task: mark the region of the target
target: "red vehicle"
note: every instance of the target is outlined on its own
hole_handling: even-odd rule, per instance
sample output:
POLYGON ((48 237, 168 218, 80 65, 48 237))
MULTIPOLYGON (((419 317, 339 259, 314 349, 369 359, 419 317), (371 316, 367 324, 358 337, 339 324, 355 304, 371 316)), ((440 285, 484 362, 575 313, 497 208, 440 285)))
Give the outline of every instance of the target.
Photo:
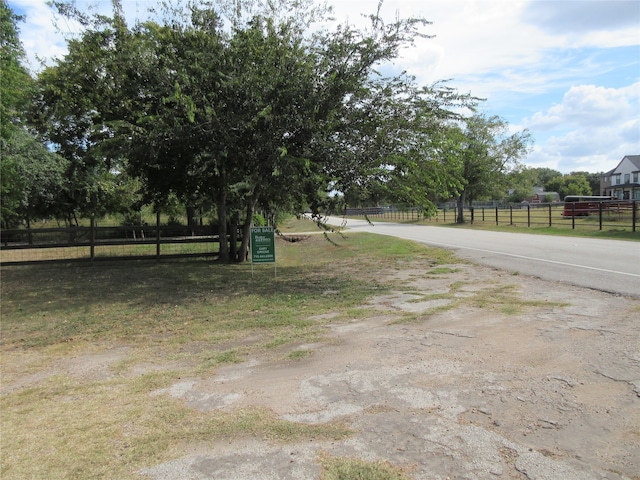
POLYGON ((564 206, 563 217, 583 216, 587 216, 591 214, 598 214, 600 211, 601 205, 603 210, 608 209, 611 204, 610 202, 617 199, 610 196, 586 196, 570 195, 565 197, 564 202, 564 206))

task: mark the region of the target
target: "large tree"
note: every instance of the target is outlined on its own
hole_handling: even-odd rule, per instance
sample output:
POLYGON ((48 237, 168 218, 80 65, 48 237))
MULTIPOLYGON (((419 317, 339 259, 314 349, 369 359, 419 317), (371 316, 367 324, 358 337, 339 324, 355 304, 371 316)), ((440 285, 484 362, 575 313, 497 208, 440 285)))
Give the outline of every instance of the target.
POLYGON ((573 171, 575 172, 570 172, 569 176, 577 177, 581 176, 585 178, 585 179, 589 185, 590 191, 589 193, 582 193, 582 194, 599 196, 601 194, 600 189, 600 182, 603 172, 595 173, 588 172, 584 171, 573 171))
POLYGON ((23 18, 14 14, 4 0, 0 0, 0 194, 2 198, 0 205, 0 219, 3 228, 14 227, 25 220, 28 224, 33 218, 44 218, 59 212, 61 197, 60 193, 66 188, 63 173, 65 166, 63 159, 50 152, 27 128, 26 119, 29 105, 32 97, 34 81, 24 66, 25 53, 19 38, 17 24, 23 18))
POLYGON ((22 63, 25 59, 25 52, 19 37, 18 22, 22 21, 23 17, 17 15, 10 9, 5 0, 0 0, 0 138, 6 142, 16 128, 20 128, 23 124, 25 111, 30 99, 33 81, 29 73, 22 63))
POLYGON ((586 177, 582 174, 576 173, 565 175, 559 177, 555 177, 547 182, 544 188, 548 191, 557 192, 562 200, 568 195, 592 195, 592 189, 586 177))
POLYGON ((453 139, 452 156, 451 162, 457 162, 457 175, 461 184, 457 198, 457 222, 462 224, 465 220, 463 211, 465 204, 471 205, 473 201, 483 198, 502 198, 505 194, 506 186, 504 181, 507 173, 518 165, 518 160, 527 153, 531 142, 530 135, 527 130, 513 134, 508 135, 508 123, 496 116, 488 117, 480 113, 467 118, 462 122, 462 126, 456 125, 452 127, 451 134, 453 139))
POLYGON ((17 129, 12 135, 10 141, 5 144, 2 153, 2 226, 10 228, 23 221, 28 225, 35 219, 44 219, 63 216, 64 206, 64 194, 67 184, 65 177, 66 163, 63 158, 50 151, 40 143, 25 129, 17 129))
POLYGON ((532 175, 532 179, 535 186, 544 187, 548 182, 554 178, 563 176, 561 172, 554 169, 547 168, 541 167, 536 167, 527 169, 532 175))
POLYGON ((122 60, 130 53, 123 33, 126 29, 119 4, 114 1, 115 9, 113 18, 98 17, 93 24, 82 16, 83 24, 90 26, 81 37, 68 41, 68 53, 53 66, 44 69, 38 76, 38 90, 32 109, 32 122, 54 151, 64 158, 68 165, 66 176, 69 185, 65 192, 67 209, 66 218, 68 222, 77 222, 77 215, 92 216, 106 214, 106 207, 112 200, 109 195, 115 191, 113 183, 126 167, 126 158, 123 154, 120 140, 116 139, 117 125, 124 120, 136 98, 136 92, 122 90, 129 84, 123 81, 131 72, 130 65, 122 60), (113 52, 123 52, 119 56, 113 52))
MULTIPOLYGON (((70 53, 61 63, 43 73, 42 107, 54 142, 75 164, 91 167, 82 172, 92 173, 101 165, 108 170, 113 157, 121 158, 126 171, 140 178, 148 198, 160 203, 174 194, 187 203, 207 199, 216 203, 221 237, 226 238, 227 215, 242 214, 246 241, 254 210, 288 208, 297 211, 309 207, 318 212, 334 190, 348 195, 352 190, 374 188, 403 202, 431 206, 430 190, 453 185, 439 156, 429 155, 429 146, 444 119, 453 117, 447 109, 463 99, 449 88, 418 88, 411 77, 381 78, 374 68, 393 59, 418 36, 425 21, 414 17, 385 25, 376 13, 370 16, 370 28, 361 30, 348 25, 311 34, 309 27, 316 20, 324 20, 325 11, 296 0, 270 1, 262 11, 252 4, 246 17, 233 8, 229 23, 220 12, 204 4, 189 4, 186 10, 167 9, 163 23, 147 22, 127 29, 115 2, 114 19, 99 18, 79 39, 70 43, 70 53)), ((232 257, 223 240, 220 255, 223 261, 232 257)), ((244 259, 245 242, 235 258, 244 259)), ((77 185, 92 185, 81 178, 77 185)))

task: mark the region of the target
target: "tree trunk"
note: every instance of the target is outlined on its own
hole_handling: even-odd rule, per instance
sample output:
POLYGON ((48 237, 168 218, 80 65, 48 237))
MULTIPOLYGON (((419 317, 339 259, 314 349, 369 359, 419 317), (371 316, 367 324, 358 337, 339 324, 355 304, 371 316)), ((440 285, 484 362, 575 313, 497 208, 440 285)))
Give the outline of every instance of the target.
POLYGON ((239 212, 235 211, 233 215, 231 220, 230 243, 230 259, 237 259, 237 233, 239 221, 239 212))
POLYGON ((191 231, 191 234, 194 235, 195 233, 195 228, 196 228, 198 224, 196 214, 196 209, 194 206, 186 205, 186 211, 188 226, 191 231))
POLYGON ((466 195, 466 192, 463 191, 458 199, 457 206, 457 210, 456 223, 461 224, 465 223, 464 214, 464 207, 466 195))
POLYGON ((247 206, 246 217, 245 222, 242 228, 242 242, 236 258, 237 262, 241 263, 247 259, 249 246, 250 236, 250 231, 252 224, 252 219, 254 214, 256 202, 254 195, 248 201, 247 206))
POLYGON ((229 252, 229 248, 227 236, 227 207, 226 203, 227 199, 226 192, 226 176, 223 166, 221 169, 221 185, 218 197, 217 205, 218 215, 218 223, 219 245, 220 245, 219 252, 219 261, 222 263, 229 263, 230 259, 229 252))

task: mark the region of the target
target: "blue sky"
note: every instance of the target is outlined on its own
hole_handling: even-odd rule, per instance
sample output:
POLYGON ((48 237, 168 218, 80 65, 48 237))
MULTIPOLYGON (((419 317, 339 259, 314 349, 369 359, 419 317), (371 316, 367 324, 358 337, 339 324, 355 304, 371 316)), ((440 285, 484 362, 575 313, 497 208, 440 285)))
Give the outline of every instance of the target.
MULTIPOLYGON (((640 154, 640 0, 385 0, 380 11, 389 23, 398 16, 418 15, 432 22, 423 32, 436 37, 418 40, 412 48, 405 50, 391 68, 413 74, 422 85, 448 79, 449 85, 464 93, 486 98, 481 107, 486 114, 502 116, 515 132, 527 128, 535 140, 534 148, 524 161, 527 166, 552 168, 567 173, 574 171, 602 172, 614 168, 625 155, 640 154)), ((21 37, 34 71, 39 69, 36 55, 49 61, 65 53, 65 40, 56 30, 54 18, 44 0, 9 0, 8 4, 18 13, 27 15, 26 22, 20 24, 21 37)), ((364 21, 361 14, 376 12, 379 0, 343 0, 333 3, 336 20, 358 24, 364 21)), ((122 0, 127 17, 132 21, 143 16, 147 8, 158 2, 148 0, 122 0)), ((90 4, 97 10, 110 8, 110 0, 89 1, 75 0, 80 9, 90 4)), ((65 32, 75 31, 76 27, 63 20, 58 26, 65 32)))

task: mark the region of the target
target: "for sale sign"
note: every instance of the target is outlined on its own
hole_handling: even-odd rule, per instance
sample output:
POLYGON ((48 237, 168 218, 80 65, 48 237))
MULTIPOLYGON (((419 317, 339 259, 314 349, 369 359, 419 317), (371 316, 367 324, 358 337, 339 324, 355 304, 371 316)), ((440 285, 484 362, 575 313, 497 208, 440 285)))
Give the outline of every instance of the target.
POLYGON ((253 227, 251 230, 251 259, 252 263, 275 263, 275 244, 274 231, 273 227, 253 227))

